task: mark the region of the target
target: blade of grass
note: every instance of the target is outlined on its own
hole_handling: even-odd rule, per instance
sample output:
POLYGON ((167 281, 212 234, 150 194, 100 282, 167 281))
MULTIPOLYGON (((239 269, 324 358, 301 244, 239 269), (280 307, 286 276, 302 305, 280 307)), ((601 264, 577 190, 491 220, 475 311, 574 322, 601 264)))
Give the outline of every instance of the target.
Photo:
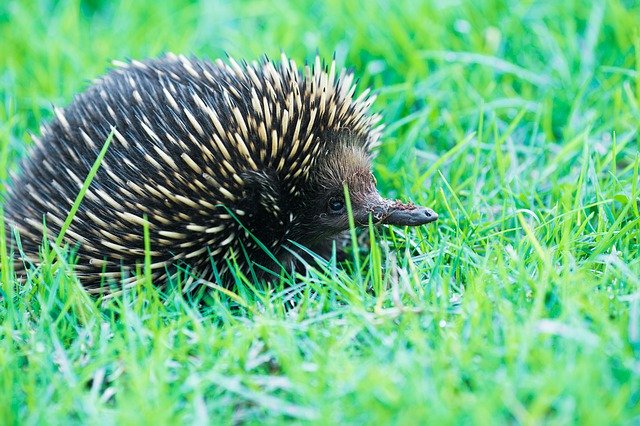
POLYGON ((94 162, 85 180, 81 189, 77 196, 55 241, 56 246, 60 247, 63 241, 66 232, 70 226, 90 185, 99 169, 101 164, 112 141, 114 134, 114 130, 112 129, 95 161, 94 162))

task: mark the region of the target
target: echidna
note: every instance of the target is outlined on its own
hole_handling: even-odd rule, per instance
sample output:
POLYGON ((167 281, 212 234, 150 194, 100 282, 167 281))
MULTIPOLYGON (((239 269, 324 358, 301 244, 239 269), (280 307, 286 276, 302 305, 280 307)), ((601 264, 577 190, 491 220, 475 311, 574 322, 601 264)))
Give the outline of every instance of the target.
POLYGON ((19 233, 27 260, 36 261, 44 230, 55 239, 104 143, 112 133, 113 140, 64 238, 69 244, 79 245, 76 270, 82 283, 90 289, 98 287, 106 277, 122 278, 122 273, 141 264, 144 255, 143 224, 147 217, 154 279, 161 280, 182 264, 203 279, 212 279, 228 270, 232 261, 242 272, 262 275, 265 270, 275 270, 292 262, 291 250, 300 245, 322 253, 349 225, 345 196, 346 185, 356 225, 367 225, 371 216, 374 223, 415 226, 435 221, 438 217, 431 209, 382 198, 376 189, 370 163, 380 136, 379 116, 369 112, 373 99, 366 92, 354 100, 353 74, 343 70, 336 79, 335 61, 324 67, 318 59, 301 73, 294 62, 283 55, 279 64, 266 59, 252 63, 218 60, 214 63, 170 54, 160 59, 115 64, 116 68, 94 83, 65 109, 55 109, 55 119, 41 130, 41 136, 8 191, 5 208, 7 222, 19 233))

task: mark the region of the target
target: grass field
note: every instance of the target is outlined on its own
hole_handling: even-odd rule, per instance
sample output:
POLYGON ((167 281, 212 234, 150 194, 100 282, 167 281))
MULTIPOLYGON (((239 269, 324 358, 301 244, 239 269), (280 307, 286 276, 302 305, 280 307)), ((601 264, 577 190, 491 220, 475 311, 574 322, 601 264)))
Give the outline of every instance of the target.
POLYGON ((383 193, 434 207, 441 217, 437 224, 414 229, 380 229, 372 234, 375 243, 355 260, 298 276, 289 288, 241 286, 232 293, 213 291, 197 302, 171 289, 161 292, 144 284, 114 299, 88 298, 62 260, 47 262, 22 285, 6 273, 9 259, 2 253, 2 296, 0 300, 0 424, 188 424, 312 422, 318 424, 572 424, 640 424, 640 4, 632 0, 583 1, 433 0, 223 2, 151 1, 5 0, 0 3, 0 177, 3 181, 30 144, 28 134, 52 115, 51 105, 65 105, 114 59, 150 57, 169 51, 215 58, 227 53, 241 58, 277 57, 281 49, 300 63, 318 53, 356 71, 361 88, 372 86, 388 129, 374 169, 383 193))

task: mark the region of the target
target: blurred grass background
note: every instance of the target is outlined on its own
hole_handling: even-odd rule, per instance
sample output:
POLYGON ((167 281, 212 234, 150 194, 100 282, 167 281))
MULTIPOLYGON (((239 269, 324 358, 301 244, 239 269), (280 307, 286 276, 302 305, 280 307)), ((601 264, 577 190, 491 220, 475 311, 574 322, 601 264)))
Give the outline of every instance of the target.
POLYGON ((177 292, 140 288, 114 299, 87 299, 69 270, 47 264, 21 284, 4 275, 0 303, 0 418, 4 424, 275 423, 291 420, 327 424, 561 423, 630 424, 640 423, 640 228, 639 201, 640 3, 631 0, 567 1, 466 0, 448 1, 194 1, 6 0, 0 3, 0 179, 28 151, 30 132, 37 133, 40 122, 51 117, 52 105, 65 105, 116 59, 156 56, 168 51, 212 58, 228 55, 253 60, 264 54, 277 59, 282 50, 301 64, 318 54, 353 69, 360 78, 359 88, 373 87, 388 130, 374 169, 384 193, 435 206, 441 217, 437 225, 413 230, 380 230, 370 251, 363 252, 360 265, 331 266, 298 278, 291 288, 240 288, 231 296, 215 291, 197 304, 177 292))

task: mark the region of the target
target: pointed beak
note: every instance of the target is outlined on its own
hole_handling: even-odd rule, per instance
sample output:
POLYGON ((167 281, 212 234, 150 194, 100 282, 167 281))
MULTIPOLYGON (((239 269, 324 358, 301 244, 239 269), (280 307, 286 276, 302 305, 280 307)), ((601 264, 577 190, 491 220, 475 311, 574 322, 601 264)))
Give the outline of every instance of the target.
POLYGON ((393 201, 381 198, 381 202, 373 208, 372 212, 373 216, 377 223, 400 226, 417 226, 427 224, 438 220, 438 215, 432 209, 421 206, 417 206, 411 203, 403 203, 399 201, 393 201))
POLYGON ((386 217, 380 223, 399 226, 417 226, 427 224, 435 221, 438 219, 438 215, 431 209, 426 207, 402 204, 400 203, 402 207, 394 207, 388 210, 386 217))

